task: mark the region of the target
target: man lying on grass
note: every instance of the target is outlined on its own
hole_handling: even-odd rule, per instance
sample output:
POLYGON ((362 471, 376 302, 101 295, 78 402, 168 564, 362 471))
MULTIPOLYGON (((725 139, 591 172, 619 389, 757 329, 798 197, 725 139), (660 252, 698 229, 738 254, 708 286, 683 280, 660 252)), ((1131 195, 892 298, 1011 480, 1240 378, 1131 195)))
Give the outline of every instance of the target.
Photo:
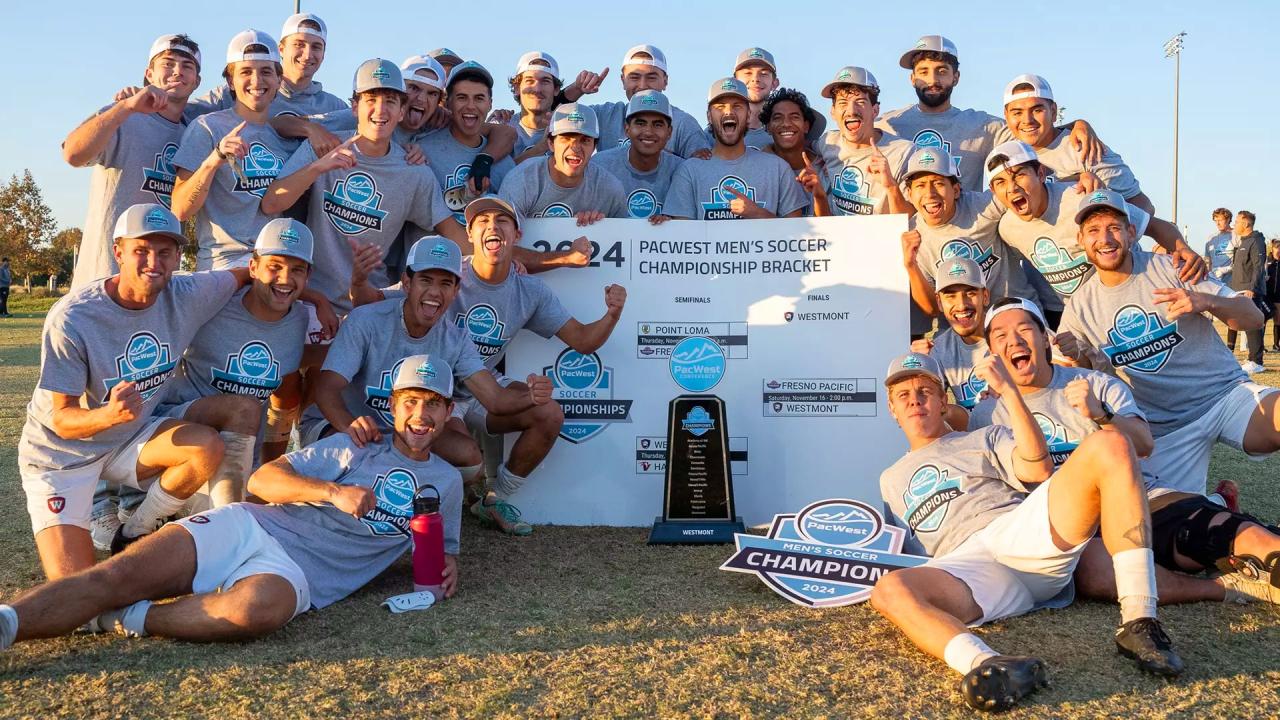
POLYGON ((1157 620, 1150 522, 1137 458, 1127 437, 1118 433, 1095 433, 1084 440, 1056 473, 1045 439, 999 357, 992 354, 976 362, 975 371, 1007 410, 1010 424, 969 432, 952 432, 943 419, 946 408, 941 370, 930 356, 912 352, 894 359, 885 379, 890 412, 902 428, 912 450, 880 475, 881 494, 902 527, 910 527, 932 559, 924 565, 883 575, 872 593, 871 604, 921 648, 963 675, 961 693, 973 709, 1002 711, 1046 683, 1044 663, 1035 657, 1000 656, 967 628, 1047 607, 1063 607, 1072 601, 1071 575, 1081 553, 1101 524, 1102 538, 1114 564, 1122 621, 1114 637, 1118 652, 1135 660, 1141 669, 1167 677, 1181 674, 1184 665, 1157 620))
POLYGON ((432 443, 451 412, 452 372, 443 362, 420 355, 405 358, 393 384, 394 433, 358 448, 347 434, 336 434, 261 467, 249 479, 248 490, 271 505, 236 503, 170 523, 103 564, 29 590, 9 605, 0 604, 0 651, 15 642, 67 634, 82 626, 134 636, 155 635, 195 641, 242 639, 271 633, 310 608, 322 608, 348 596, 388 567, 412 547, 409 526, 413 497, 429 483, 442 497, 446 556, 444 584, 446 598, 456 591, 462 488, 459 472, 431 452, 432 443), (154 606, 152 600, 179 599, 154 606))

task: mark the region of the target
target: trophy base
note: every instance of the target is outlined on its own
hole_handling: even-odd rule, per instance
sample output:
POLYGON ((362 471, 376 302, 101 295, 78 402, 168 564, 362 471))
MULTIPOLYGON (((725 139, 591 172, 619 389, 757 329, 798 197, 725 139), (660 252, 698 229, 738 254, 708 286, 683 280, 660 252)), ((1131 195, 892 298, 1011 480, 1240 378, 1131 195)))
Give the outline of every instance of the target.
POLYGON ((745 533, 745 527, 741 517, 735 517, 734 521, 722 520, 694 521, 668 521, 659 516, 655 520, 647 544, 728 544, 734 542, 734 533, 745 533))

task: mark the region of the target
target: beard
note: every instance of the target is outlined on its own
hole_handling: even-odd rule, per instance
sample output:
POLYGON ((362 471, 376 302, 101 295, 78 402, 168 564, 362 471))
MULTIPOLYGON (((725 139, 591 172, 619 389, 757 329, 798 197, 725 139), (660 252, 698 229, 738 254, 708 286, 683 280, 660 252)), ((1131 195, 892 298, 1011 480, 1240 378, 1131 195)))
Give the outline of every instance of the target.
POLYGON ((915 91, 919 101, 923 105, 932 108, 940 107, 949 102, 953 88, 935 89, 939 86, 931 86, 927 87, 915 86, 915 91))

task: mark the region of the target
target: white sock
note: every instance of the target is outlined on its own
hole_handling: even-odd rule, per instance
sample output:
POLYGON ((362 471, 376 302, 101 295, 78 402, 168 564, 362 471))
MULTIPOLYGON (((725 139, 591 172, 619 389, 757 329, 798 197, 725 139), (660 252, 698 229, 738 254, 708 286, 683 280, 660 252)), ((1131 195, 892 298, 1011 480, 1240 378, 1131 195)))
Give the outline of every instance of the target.
POLYGON ((15 640, 18 627, 18 617, 14 608, 8 605, 0 604, 0 651, 5 650, 12 646, 15 640))
POLYGON ((146 616, 152 604, 152 601, 142 600, 124 608, 119 620, 119 628, 116 628, 118 632, 123 628, 122 634, 128 637, 145 637, 147 633, 145 627, 146 616))
POLYGON ((1142 617, 1156 617, 1157 594, 1155 578, 1153 552, 1147 548, 1138 548, 1119 552, 1113 555, 1112 560, 1123 624, 1142 617))
POLYGON ((175 498, 164 490, 158 478, 149 488, 142 503, 124 524, 123 533, 125 537, 134 538, 151 533, 158 529, 167 518, 178 513, 184 506, 186 499, 175 498))
POLYGON ((501 494, 508 497, 516 492, 526 482, 527 478, 517 475, 510 471, 505 463, 499 468, 497 478, 493 484, 495 489, 501 494))
POLYGON ((983 661, 998 654, 973 633, 966 632, 954 636, 947 644, 944 649, 944 659, 947 665, 962 675, 966 674, 983 661))
POLYGON ((467 466, 457 468, 461 474, 464 486, 474 484, 480 482, 484 465, 479 465, 467 466))
POLYGON ((253 462, 253 456, 256 440, 254 436, 222 430, 219 434, 223 441, 225 449, 223 460, 208 483, 210 500, 212 507, 219 507, 236 502, 243 501, 245 487, 253 462))

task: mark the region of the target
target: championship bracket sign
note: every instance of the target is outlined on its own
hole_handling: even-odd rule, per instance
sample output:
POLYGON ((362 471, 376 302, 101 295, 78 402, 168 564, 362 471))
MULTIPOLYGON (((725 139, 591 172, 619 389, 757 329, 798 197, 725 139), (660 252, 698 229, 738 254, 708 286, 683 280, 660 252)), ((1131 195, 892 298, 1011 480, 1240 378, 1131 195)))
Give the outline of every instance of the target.
POLYGON ((581 228, 571 219, 528 219, 521 244, 538 249, 566 249, 574 238, 585 235, 593 245, 589 267, 558 269, 539 275, 577 320, 589 324, 604 315, 604 288, 615 283, 627 288, 626 308, 606 344, 587 355, 524 331, 510 344, 506 359, 506 375, 518 379, 535 372, 549 377, 566 419, 555 447, 512 500, 530 522, 644 526, 662 510, 668 458, 668 405, 679 394, 711 394, 723 399, 736 514, 750 525, 763 525, 774 516, 824 498, 843 497, 879 504, 878 473, 902 455, 907 445, 885 409, 881 376, 889 361, 908 346, 908 295, 900 248, 905 216, 731 221, 670 221, 657 227, 637 220, 606 220, 581 228))

